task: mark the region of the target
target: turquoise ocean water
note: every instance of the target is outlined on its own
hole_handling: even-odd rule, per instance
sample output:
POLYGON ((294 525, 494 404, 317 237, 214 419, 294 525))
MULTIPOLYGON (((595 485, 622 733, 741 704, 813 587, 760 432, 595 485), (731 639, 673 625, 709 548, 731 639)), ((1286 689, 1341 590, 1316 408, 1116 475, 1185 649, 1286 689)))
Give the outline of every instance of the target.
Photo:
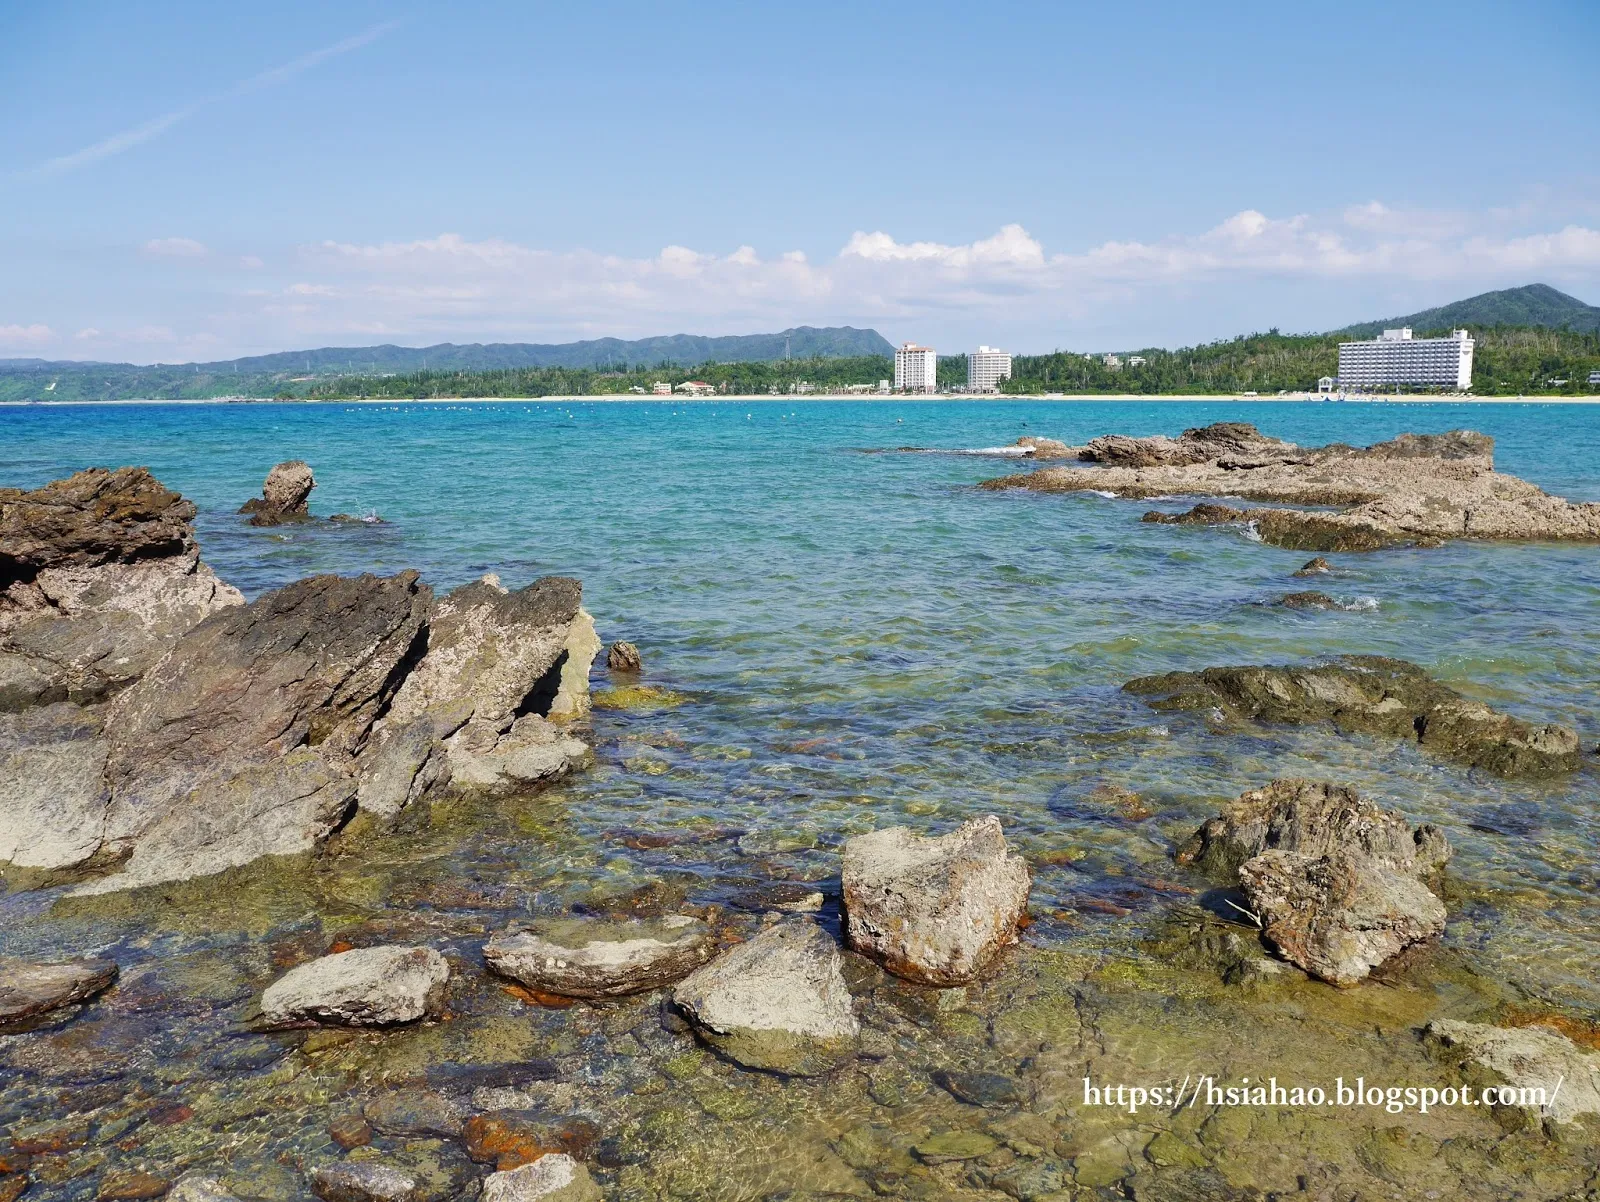
POLYGON ((711 892, 754 854, 776 855, 791 875, 826 878, 842 835, 898 820, 933 828, 992 810, 1026 849, 1071 848, 1075 863, 1040 870, 1038 941, 1116 941, 1163 904, 1171 846, 1218 802, 1280 774, 1349 780, 1411 816, 1443 825, 1459 849, 1455 870, 1476 888, 1451 932, 1556 998, 1595 1001, 1600 919, 1594 886, 1600 834, 1592 769, 1560 782, 1510 784, 1429 760, 1410 747, 1306 731, 1215 732, 1198 716, 1159 717, 1117 690, 1129 677, 1168 669, 1358 652, 1409 657, 1466 691, 1527 718, 1574 724, 1593 745, 1600 636, 1600 556, 1592 546, 1466 544, 1335 557, 1337 572, 1312 583, 1350 606, 1339 612, 1294 612, 1263 605, 1299 585, 1288 575, 1306 556, 1255 544, 1238 531, 1140 525, 1147 504, 1106 498, 977 492, 976 481, 1029 465, 976 456, 864 453, 903 446, 976 450, 1035 433, 1078 443, 1103 432, 1168 433, 1217 420, 1243 420, 1303 445, 1474 427, 1497 438, 1497 466, 1574 499, 1600 499, 1600 408, 1586 406, 1399 404, 922 402, 484 403, 30 407, 0 411, 0 484, 31 487, 89 465, 143 464, 197 503, 204 557, 250 596, 310 573, 419 570, 441 590, 493 570, 514 588, 543 573, 578 575, 604 638, 628 637, 644 648, 648 682, 686 694, 686 704, 653 714, 598 713, 599 767, 561 789, 571 829, 595 845, 541 880, 545 905, 592 885, 596 873, 697 873, 711 892), (384 523, 253 530, 233 514, 275 461, 306 458, 319 479, 313 511, 381 514, 384 523), (716 833, 691 855, 608 844, 606 832, 699 825, 716 833), (1143 792, 1153 815, 1130 820, 1090 797, 1105 783, 1143 792))

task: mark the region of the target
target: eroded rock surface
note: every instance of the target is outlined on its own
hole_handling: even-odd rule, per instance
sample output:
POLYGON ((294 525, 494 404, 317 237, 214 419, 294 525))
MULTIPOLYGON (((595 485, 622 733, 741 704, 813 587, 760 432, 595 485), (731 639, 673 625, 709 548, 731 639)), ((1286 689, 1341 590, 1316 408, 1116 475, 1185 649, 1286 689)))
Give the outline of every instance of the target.
POLYGON ((590 999, 621 996, 673 984, 707 961, 716 951, 714 933, 706 923, 687 915, 671 915, 661 919, 627 919, 573 918, 540 920, 514 931, 495 936, 483 948, 490 969, 543 992, 590 999))
POLYGON ((601 1202, 603 1195, 584 1166, 565 1153, 552 1152, 520 1167, 491 1174, 484 1180, 481 1197, 482 1202, 601 1202))
POLYGON ((1600 1055, 1584 1052, 1562 1033, 1543 1026, 1508 1028, 1450 1020, 1435 1020, 1424 1031, 1428 1040, 1454 1058, 1467 1061, 1485 1069, 1507 1085, 1545 1091, 1547 1113, 1558 1123, 1570 1123, 1585 1115, 1600 1115, 1600 1055))
POLYGON ((637 674, 642 670, 642 658, 636 645, 626 640, 619 640, 612 643, 608 651, 607 666, 610 671, 637 674))
POLYGON ((993 962, 1005 946, 1014 941, 1018 924, 1025 915, 1031 877, 1023 857, 1009 853, 998 818, 991 816, 966 822, 948 835, 926 838, 900 826, 853 837, 845 844, 842 876, 846 939, 852 948, 875 959, 896 975, 927 985, 950 986, 969 982, 993 962))
POLYGON ((43 1015, 92 998, 105 990, 117 980, 119 969, 114 962, 98 959, 83 959, 52 963, 32 963, 15 959, 0 959, 0 1029, 24 1024, 43 1015))
POLYGON ((1092 440, 1079 456, 1102 466, 1090 468, 1055 467, 984 482, 983 488, 1060 492, 1093 491, 1136 499, 1194 495, 1301 506, 1339 507, 1337 512, 1316 512, 1301 508, 1250 508, 1207 503, 1181 515, 1149 514, 1146 520, 1187 524, 1249 523, 1267 544, 1312 551, 1359 551, 1406 543, 1456 539, 1600 541, 1600 502, 1570 503, 1520 479, 1493 470, 1493 439, 1468 430, 1436 435, 1407 434, 1363 449, 1340 444, 1305 449, 1264 435, 1247 423, 1219 423, 1185 431, 1179 439, 1108 435, 1092 440))
POLYGON ((1294 725, 1328 721, 1342 733, 1363 733, 1415 740, 1430 752, 1503 776, 1550 776, 1574 770, 1579 764, 1581 747, 1575 730, 1555 724, 1536 725, 1491 709, 1430 678, 1421 668, 1404 661, 1374 656, 1344 656, 1327 663, 1298 666, 1213 667, 1199 672, 1176 672, 1130 680, 1123 689, 1162 711, 1218 708, 1231 717, 1294 725))
POLYGON ((263 527, 280 525, 286 522, 303 521, 310 517, 308 503, 310 494, 316 486, 312 470, 304 461, 292 460, 277 464, 270 471, 264 483, 262 496, 246 502, 240 509, 240 514, 251 514, 250 525, 263 527))
POLYGON ((1380 808, 1347 786, 1288 777, 1244 793, 1205 823, 1177 853, 1178 862, 1195 865, 1231 881, 1243 864, 1268 849, 1320 856, 1337 851, 1358 852, 1411 876, 1426 877, 1441 869, 1453 853, 1443 832, 1428 823, 1413 829, 1401 815, 1380 808))
POLYGON ((310 1182, 313 1192, 325 1202, 425 1202, 422 1184, 413 1173, 374 1161, 363 1161, 322 1166, 312 1173, 310 1182))
POLYGON ((674 989, 673 1000, 708 1044, 743 1066, 788 1075, 819 1075, 853 1054, 860 1028, 843 974, 838 946, 823 930, 808 920, 790 920, 769 928, 698 969, 674 989))
POLYGON ((60 869, 83 863, 93 857, 103 844, 109 794, 104 775, 107 751, 98 716, 73 704, 62 702, 14 713, 0 713, 0 860, 23 868, 60 869))
POLYGON ((393 1026, 436 1016, 442 1011, 449 979, 449 968, 443 957, 433 948, 384 946, 335 953, 296 967, 265 989, 261 1001, 262 1020, 269 1026, 287 1027, 317 1025, 360 1026, 393 1026))

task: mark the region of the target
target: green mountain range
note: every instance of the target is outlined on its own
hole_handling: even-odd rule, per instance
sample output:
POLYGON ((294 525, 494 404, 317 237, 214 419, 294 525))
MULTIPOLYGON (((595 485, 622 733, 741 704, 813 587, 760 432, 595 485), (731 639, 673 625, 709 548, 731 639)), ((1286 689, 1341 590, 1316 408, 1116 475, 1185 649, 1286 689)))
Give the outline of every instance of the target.
POLYGON ((1600 307, 1589 305, 1548 285, 1532 284, 1516 288, 1487 292, 1470 298, 1405 316, 1355 324, 1333 332, 1359 338, 1373 337, 1387 329, 1409 327, 1418 332, 1440 330, 1449 328, 1506 326, 1569 329, 1576 332, 1600 333, 1600 307))

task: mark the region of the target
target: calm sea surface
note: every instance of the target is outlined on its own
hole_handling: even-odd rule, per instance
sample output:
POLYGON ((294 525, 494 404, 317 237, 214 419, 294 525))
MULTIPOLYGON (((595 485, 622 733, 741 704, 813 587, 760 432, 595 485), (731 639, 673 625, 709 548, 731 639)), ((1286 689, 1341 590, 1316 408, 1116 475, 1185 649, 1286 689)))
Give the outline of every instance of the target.
MULTIPOLYGON (((1099 497, 978 492, 977 481, 1030 465, 973 456, 863 453, 902 446, 989 449, 1032 433, 1079 443, 1101 433, 1168 434, 1218 420, 1250 420, 1268 434, 1310 445, 1470 427, 1497 438, 1497 466, 1572 499, 1600 499, 1600 407, 1563 405, 963 402, 476 403, 0 408, 0 485, 32 487, 90 465, 142 464, 197 503, 204 558, 250 597, 310 573, 419 570, 439 590, 494 571, 512 588, 547 573, 578 576, 603 638, 637 642, 650 683, 682 693, 682 704, 650 712, 597 712, 597 769, 543 796, 521 834, 464 826, 459 836, 398 836, 363 869, 375 879, 417 878, 519 887, 512 910, 558 910, 599 892, 669 879, 702 902, 775 872, 806 880, 835 877, 841 837, 899 821, 932 831, 992 811, 1024 851, 1057 854, 1036 873, 1034 944, 1104 952, 1130 943, 1173 902, 1171 849, 1223 800, 1284 774, 1349 782, 1414 820, 1439 823, 1456 846, 1449 941, 1529 995, 1592 1011, 1600 1004, 1600 817, 1593 766, 1559 782, 1509 783, 1426 758, 1415 747, 1312 730, 1217 730, 1201 715, 1157 715, 1118 690, 1132 676, 1172 669, 1371 652, 1414 660, 1462 690, 1528 719, 1572 724, 1591 748, 1600 737, 1600 551, 1592 546, 1464 544, 1333 557, 1335 574, 1309 582, 1349 606, 1330 613, 1272 608, 1307 555, 1261 546, 1233 529, 1177 529, 1138 521, 1150 504, 1099 497), (277 460, 305 458, 318 476, 313 511, 382 515, 384 524, 254 530, 233 514, 277 460), (1139 791, 1149 814, 1123 814, 1093 794, 1106 784, 1139 791), (687 830, 702 836, 671 847, 625 836, 687 830)), ((166 935, 144 910, 84 909, 37 894, 0 900, 0 953, 90 945, 158 955, 166 935)), ((213 930, 182 937, 223 939, 234 903, 221 887, 213 930)))

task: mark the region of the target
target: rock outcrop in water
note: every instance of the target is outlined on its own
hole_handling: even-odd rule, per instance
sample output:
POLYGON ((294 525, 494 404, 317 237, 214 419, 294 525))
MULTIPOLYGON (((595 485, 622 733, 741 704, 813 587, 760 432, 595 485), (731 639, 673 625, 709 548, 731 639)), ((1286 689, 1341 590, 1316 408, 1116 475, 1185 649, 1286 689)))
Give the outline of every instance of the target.
POLYGON ((265 527, 308 520, 310 516, 308 503, 310 494, 316 486, 312 470, 304 461, 294 460, 277 464, 270 471, 264 483, 262 496, 246 502, 237 512, 251 515, 250 526, 265 527))
MULTIPOLYGON (((195 508, 139 468, 84 472, 30 493, 0 489, 0 865, 51 872, 122 870, 83 887, 94 892, 212 873, 267 855, 311 851, 361 808, 381 822, 442 789, 521 789, 587 763, 591 749, 571 728, 588 711, 588 671, 600 644, 575 580, 551 577, 510 593, 490 576, 437 601, 413 571, 385 578, 316 576, 266 594, 248 605, 201 562, 191 523, 195 508)), ((285 486, 267 493, 287 503, 310 488, 285 486)))
POLYGON ((1380 809, 1347 787, 1291 777, 1245 793, 1202 827, 1178 852, 1179 863, 1194 863, 1224 880, 1241 885, 1252 912, 1261 920, 1263 933, 1286 959, 1324 980, 1341 985, 1353 984, 1409 945, 1443 932, 1446 909, 1424 882, 1446 864, 1452 851, 1443 833, 1429 824, 1413 829, 1401 815, 1380 809))
POLYGON ((708 1044, 743 1066, 793 1076, 812 1076, 829 1070, 852 1054, 860 1028, 842 971, 839 949, 826 932, 808 920, 789 920, 767 929, 694 972, 677 986, 672 999, 708 1044))
POLYGON ((1339 443, 1307 449, 1265 436, 1246 423, 1219 423, 1185 431, 1180 438, 1109 435, 1093 439, 1078 456, 1101 466, 1086 468, 1056 467, 984 482, 983 488, 1063 492, 1090 491, 1137 499, 1195 495, 1302 506, 1337 507, 1335 512, 1290 508, 1245 508, 1210 503, 1181 514, 1147 513, 1147 521, 1182 524, 1249 524, 1266 544, 1315 551, 1362 551, 1400 544, 1455 539, 1600 541, 1600 503, 1570 503, 1518 478, 1494 471, 1492 438, 1467 430, 1435 435, 1408 434, 1362 449, 1339 443))
POLYGON ((670 915, 662 919, 624 920, 592 918, 545 919, 495 937, 484 946, 484 958, 492 970, 546 994, 591 999, 617 997, 673 984, 710 959, 716 950, 715 934, 706 923, 686 915, 670 915))
POLYGON ((1295 725, 1328 721, 1341 733, 1361 733, 1416 740, 1424 749, 1452 760, 1503 776, 1551 776, 1576 770, 1581 758, 1577 732, 1556 724, 1534 725, 1466 698, 1405 661, 1375 656, 1344 656, 1327 663, 1302 666, 1248 666, 1207 668, 1199 672, 1175 672, 1129 680, 1123 689, 1161 711, 1218 709, 1232 717, 1295 725))
POLYGON ((46 1015, 93 998, 111 986, 119 977, 118 965, 108 960, 88 959, 46 963, 31 963, 14 959, 0 959, 0 1032, 24 1026, 46 1015))
POLYGON ((973 981, 1014 939, 1025 913, 1032 878, 1023 857, 1009 853, 999 820, 992 816, 967 822, 942 837, 922 837, 901 826, 852 837, 844 847, 842 883, 847 944, 899 976, 925 985, 952 986, 973 981))
POLYGON ((266 989, 261 998, 262 1019, 267 1026, 282 1027, 317 1025, 360 1026, 394 1026, 437 1015, 442 1011, 450 974, 445 958, 432 948, 382 946, 338 952, 297 966, 266 989))

